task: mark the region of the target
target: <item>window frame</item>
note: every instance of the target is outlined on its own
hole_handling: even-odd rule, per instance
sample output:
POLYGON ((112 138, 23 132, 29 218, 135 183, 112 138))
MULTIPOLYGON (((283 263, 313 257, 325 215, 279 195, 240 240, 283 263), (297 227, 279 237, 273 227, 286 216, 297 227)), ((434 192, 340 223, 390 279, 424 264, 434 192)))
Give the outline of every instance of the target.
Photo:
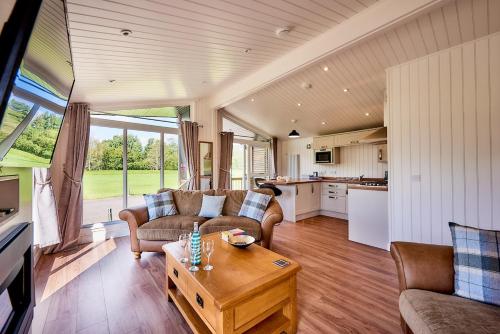
MULTIPOLYGON (((181 134, 178 128, 170 128, 152 125, 128 122, 97 118, 93 118, 91 114, 90 119, 90 126, 96 126, 123 130, 123 147, 122 173, 123 181, 122 185, 123 199, 123 208, 127 208, 128 204, 128 169, 127 158, 128 154, 127 149, 127 137, 129 129, 130 130, 159 133, 160 135, 160 155, 161 162, 160 167, 160 182, 159 189, 164 188, 164 156, 165 134, 173 134, 178 136, 179 148, 178 158, 180 163, 181 140, 182 142, 181 134)), ((178 173, 178 181, 181 182, 180 173, 178 173)))

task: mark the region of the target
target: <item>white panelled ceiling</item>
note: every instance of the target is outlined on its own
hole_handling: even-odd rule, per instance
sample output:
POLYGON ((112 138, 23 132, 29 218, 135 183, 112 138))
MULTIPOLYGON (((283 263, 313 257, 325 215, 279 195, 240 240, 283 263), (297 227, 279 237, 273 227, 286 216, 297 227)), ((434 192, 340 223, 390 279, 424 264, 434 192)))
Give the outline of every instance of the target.
POLYGON ((308 41, 373 4, 377 0, 140 0, 67 0, 69 25, 76 80, 73 99, 98 104, 153 103, 157 101, 191 99, 209 94, 230 81, 241 77, 268 63, 294 48, 308 41), (291 33, 280 37, 274 32, 281 27, 291 27, 291 33), (120 34, 124 28, 132 32, 128 37, 120 34))
POLYGON ((500 31, 500 0, 457 0, 446 3, 444 7, 438 8, 417 18, 379 34, 348 49, 332 55, 285 78, 275 82, 256 93, 232 104, 224 108, 230 113, 250 124, 257 126, 266 132, 284 138, 292 129, 296 129, 304 136, 338 132, 379 126, 383 125, 383 110, 385 83, 385 68, 496 32, 500 31))

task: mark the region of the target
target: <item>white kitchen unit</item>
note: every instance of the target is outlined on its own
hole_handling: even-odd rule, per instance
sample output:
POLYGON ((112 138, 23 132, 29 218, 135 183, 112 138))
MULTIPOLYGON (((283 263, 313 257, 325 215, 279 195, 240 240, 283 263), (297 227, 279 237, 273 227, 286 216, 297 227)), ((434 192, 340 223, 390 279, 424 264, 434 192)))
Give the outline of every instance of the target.
POLYGON ((328 216, 333 217, 344 219, 348 219, 347 211, 348 201, 348 183, 338 183, 322 182, 321 199, 321 214, 328 216))
POLYGON ((312 217, 319 215, 324 215, 343 219, 347 219, 347 183, 313 182, 303 182, 288 184, 275 184, 282 191, 282 195, 276 198, 283 210, 284 220, 291 222, 312 217))
POLYGON ((349 240, 376 247, 389 250, 389 235, 388 212, 388 191, 361 189, 349 189, 349 201, 348 214, 349 218, 348 231, 348 238, 349 240))
POLYGON ((284 220, 292 222, 296 222, 298 220, 313 217, 320 213, 321 205, 321 182, 306 182, 308 183, 303 183, 276 185, 282 192, 282 196, 277 196, 276 198, 283 210, 284 220))

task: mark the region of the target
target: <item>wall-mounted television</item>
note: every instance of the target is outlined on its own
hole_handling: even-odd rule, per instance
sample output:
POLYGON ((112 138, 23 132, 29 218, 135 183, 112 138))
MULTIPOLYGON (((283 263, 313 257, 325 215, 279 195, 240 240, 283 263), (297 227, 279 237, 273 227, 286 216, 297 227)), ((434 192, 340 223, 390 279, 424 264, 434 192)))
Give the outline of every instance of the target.
POLYGON ((11 81, 11 87, 0 111, 0 165, 14 167, 49 167, 74 82, 74 77, 64 1, 58 0, 44 0, 41 5, 24 53, 11 81))

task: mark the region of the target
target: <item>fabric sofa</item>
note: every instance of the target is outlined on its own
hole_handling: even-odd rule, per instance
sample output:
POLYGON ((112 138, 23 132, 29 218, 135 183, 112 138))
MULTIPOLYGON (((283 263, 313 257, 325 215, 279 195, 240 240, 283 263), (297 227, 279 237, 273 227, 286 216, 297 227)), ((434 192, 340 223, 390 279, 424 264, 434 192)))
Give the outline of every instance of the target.
MULTIPOLYGON (((163 217, 149 221, 147 205, 127 208, 119 213, 119 218, 128 222, 130 233, 131 249, 136 258, 140 258, 142 251, 161 252, 163 244, 170 241, 177 241, 180 234, 193 232, 194 222, 199 222, 200 234, 205 234, 239 228, 245 230, 249 235, 253 236, 260 245, 266 248, 270 248, 272 239, 274 225, 280 223, 283 219, 282 209, 274 197, 269 204, 261 222, 245 217, 239 217, 238 214, 247 192, 243 190, 223 190, 191 191, 167 189, 162 189, 158 192, 172 190, 174 201, 177 207, 178 215, 163 217), (226 196, 221 216, 209 219, 198 216, 202 205, 203 194, 209 195, 226 196)), ((259 189, 253 191, 273 195, 272 189, 259 189)))
POLYGON ((500 326, 500 307, 460 297, 454 295, 454 269, 453 262, 454 258, 453 247, 436 245, 402 242, 392 242, 391 247, 391 254, 395 261, 398 273, 400 293, 399 304, 403 333, 423 334, 428 333, 450 334, 465 333, 497 333, 500 326))

